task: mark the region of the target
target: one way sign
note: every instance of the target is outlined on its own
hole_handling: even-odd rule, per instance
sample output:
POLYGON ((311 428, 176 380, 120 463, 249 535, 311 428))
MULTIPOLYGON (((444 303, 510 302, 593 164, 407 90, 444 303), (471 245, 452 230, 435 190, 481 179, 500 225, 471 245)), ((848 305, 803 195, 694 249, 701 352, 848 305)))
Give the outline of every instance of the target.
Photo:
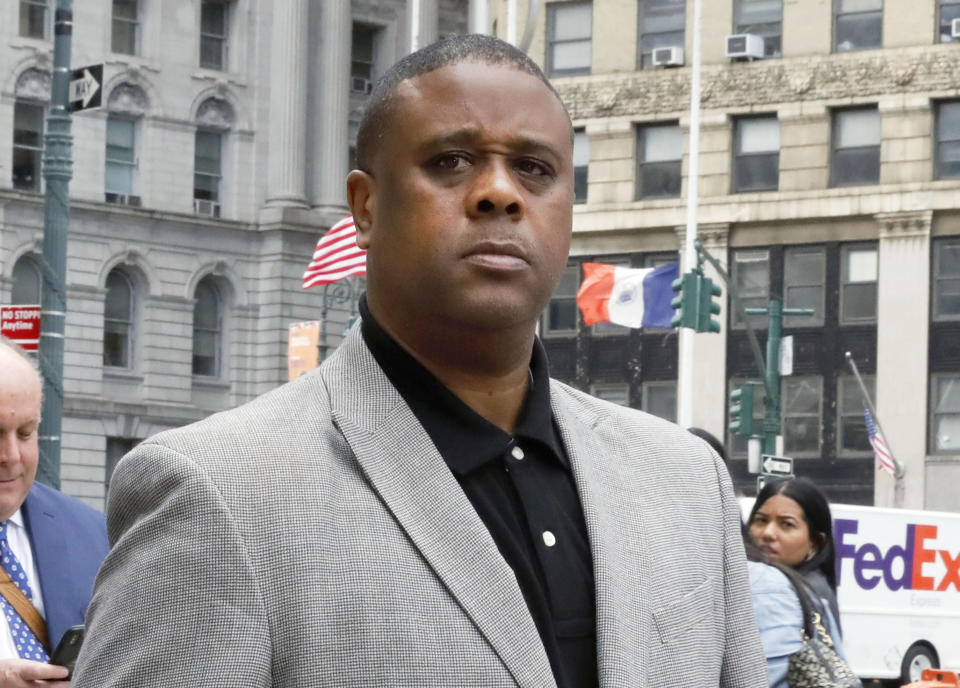
POLYGON ((69 108, 71 112, 99 107, 101 106, 101 102, 103 78, 103 64, 98 64, 77 69, 72 71, 69 87, 69 108))
POLYGON ((766 475, 772 477, 787 477, 793 475, 793 459, 790 457, 781 457, 770 455, 763 455, 761 458, 761 472, 766 475))

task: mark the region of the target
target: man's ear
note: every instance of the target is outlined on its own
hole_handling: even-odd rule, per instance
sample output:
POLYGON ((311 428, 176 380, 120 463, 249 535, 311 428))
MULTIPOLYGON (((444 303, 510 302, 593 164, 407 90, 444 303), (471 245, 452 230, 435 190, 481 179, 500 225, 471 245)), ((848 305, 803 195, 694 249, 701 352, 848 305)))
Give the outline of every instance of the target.
POLYGON ((369 248, 371 231, 376 202, 376 182, 373 176, 361 170, 354 169, 348 174, 347 181, 348 202, 352 212, 357 232, 357 243, 360 248, 365 250, 369 248))

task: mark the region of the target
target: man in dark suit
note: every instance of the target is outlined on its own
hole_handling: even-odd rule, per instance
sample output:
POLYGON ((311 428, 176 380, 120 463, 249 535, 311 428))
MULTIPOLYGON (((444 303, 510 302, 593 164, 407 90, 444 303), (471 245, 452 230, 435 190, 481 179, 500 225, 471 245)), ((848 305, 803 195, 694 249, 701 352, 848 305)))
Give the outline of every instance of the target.
POLYGON ((39 377, 31 362, 16 344, 0 337, 0 469, 0 587, 3 591, 0 601, 3 617, 0 621, 0 688, 19 688, 43 679, 50 688, 68 686, 66 668, 48 664, 49 654, 70 626, 83 623, 95 576, 108 548, 103 515, 81 502, 34 481, 39 457, 37 432, 40 420, 42 389, 39 377))
POLYGON ((368 264, 361 324, 320 368, 234 411, 146 440, 114 472, 107 512, 112 545, 90 606, 88 634, 78 665, 76 688, 150 686, 480 688, 571 688, 686 685, 758 688, 767 678, 752 609, 736 504, 727 472, 706 445, 673 424, 595 399, 550 379, 535 327, 567 264, 573 205, 572 122, 538 66, 517 49, 492 37, 460 35, 401 59, 375 87, 358 136, 358 167, 348 176, 348 197, 368 264))

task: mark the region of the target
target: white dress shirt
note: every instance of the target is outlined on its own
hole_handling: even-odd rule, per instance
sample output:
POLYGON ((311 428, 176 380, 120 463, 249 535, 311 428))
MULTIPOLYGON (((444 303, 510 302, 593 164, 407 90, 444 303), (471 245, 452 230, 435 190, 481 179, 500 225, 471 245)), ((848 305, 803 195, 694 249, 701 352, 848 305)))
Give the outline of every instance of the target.
MULTIPOLYGON (((45 614, 38 576, 28 535, 24 525, 22 512, 19 510, 7 520, 7 537, 10 548, 17 559, 26 575, 33 596, 31 602, 45 619, 45 614)), ((10 628, 5 616, 0 614, 0 659, 19 658, 10 628)))

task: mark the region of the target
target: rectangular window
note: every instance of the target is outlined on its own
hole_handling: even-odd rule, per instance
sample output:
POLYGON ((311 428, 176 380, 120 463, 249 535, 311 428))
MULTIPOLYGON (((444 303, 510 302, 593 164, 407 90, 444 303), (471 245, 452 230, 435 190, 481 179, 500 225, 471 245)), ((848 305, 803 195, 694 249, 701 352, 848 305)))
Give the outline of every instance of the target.
POLYGON ((822 379, 818 376, 808 377, 787 377, 782 379, 782 432, 784 440, 784 450, 786 455, 796 457, 814 457, 820 455, 820 447, 822 424, 822 379))
POLYGON ((831 186, 841 186, 875 184, 879 182, 880 168, 881 121, 879 112, 876 107, 838 110, 833 112, 833 139, 831 169, 831 186))
POLYGON ((643 383, 642 410, 653 415, 672 422, 676 422, 677 414, 677 381, 657 381, 643 383))
POLYGON ((934 253, 933 290, 933 316, 935 320, 960 320, 960 242, 953 240, 942 240, 935 243, 934 253))
POLYGON ((138 0, 113 0, 112 19, 112 52, 136 56, 139 52, 139 33, 138 0))
MULTIPOLYGON (((769 254, 767 250, 738 250, 733 255, 732 277, 739 293, 739 303, 741 308, 758 307, 767 307, 770 295, 770 279, 769 254)), ((754 328, 765 329, 767 324, 767 315, 751 315, 746 317, 754 328)), ((731 308, 733 323, 734 327, 743 327, 744 320, 742 312, 736 312, 731 308)))
POLYGON ((955 0, 939 0, 939 29, 938 34, 940 42, 952 42, 960 39, 953 37, 952 32, 952 23, 954 19, 960 19, 960 3, 955 0))
POLYGON ((588 175, 590 155, 590 144, 589 137, 585 131, 581 129, 575 131, 573 153, 574 179, 575 203, 585 203, 587 200, 588 182, 588 175))
POLYGON ((229 5, 222 0, 204 0, 201 4, 200 45, 200 67, 218 70, 226 70, 227 64, 229 5))
POLYGON ((936 148, 935 155, 936 179, 953 179, 960 178, 960 101, 939 102, 936 106, 936 148))
POLYGON ((874 48, 879 48, 882 44, 882 13, 883 5, 882 0, 834 0, 834 48, 835 52, 841 52, 874 48))
POLYGON ((576 334, 578 329, 578 308, 576 302, 576 295, 578 290, 581 267, 577 264, 567 266, 554 293, 548 305, 544 320, 544 336, 576 334))
POLYGON ((16 189, 39 192, 41 188, 41 162, 43 146, 44 122, 44 107, 38 104, 16 101, 14 107, 13 156, 13 187, 16 189))
POLYGON ((549 76, 563 76, 589 73, 591 64, 592 2, 569 2, 548 4, 547 41, 547 72, 549 76))
POLYGON ((623 406, 629 406, 629 386, 625 383, 593 383, 590 387, 590 394, 599 399, 623 406))
POLYGON ((637 199, 679 197, 681 192, 682 172, 683 134, 678 124, 663 124, 638 127, 637 199))
MULTIPOLYGON (((872 454, 872 450, 867 433, 864 411, 865 405, 862 392, 855 377, 839 377, 838 382, 838 411, 837 444, 838 456, 868 456, 872 454)), ((869 395, 874 398, 874 376, 863 376, 863 381, 869 395)))
POLYGON ((220 198, 222 135, 219 133, 201 130, 196 133, 195 152, 195 166, 194 199, 219 204, 220 198))
POLYGON ((109 484, 116 466, 123 457, 137 446, 141 440, 132 438, 114 437, 106 437, 106 446, 105 477, 105 484, 109 489, 109 484))
POLYGON ((930 444, 933 452, 960 452, 960 374, 942 374, 933 376, 931 380, 931 393, 930 406, 931 410, 930 429, 931 435, 930 444))
POLYGON ((779 57, 781 53, 782 15, 783 0, 738 0, 735 4, 735 34, 751 34, 758 35, 764 38, 764 55, 771 57, 779 57))
POLYGON ((111 117, 107 119, 106 142, 105 192, 109 194, 122 194, 129 195, 134 193, 134 175, 136 166, 135 121, 111 117))
MULTIPOLYGON (((368 84, 372 83, 375 78, 375 62, 377 40, 381 29, 376 26, 360 23, 354 23, 352 29, 351 56, 351 78, 364 80, 368 84)), ((357 92, 361 90, 355 83, 351 90, 357 92)))
POLYGON ((733 187, 736 192, 778 190, 780 137, 779 130, 779 123, 776 116, 764 116, 762 117, 746 117, 734 119, 734 176, 733 187))
POLYGON ((840 318, 841 324, 855 324, 876 322, 877 302, 878 257, 876 245, 855 245, 853 246, 844 246, 841 251, 840 318))
POLYGON ((49 0, 20 0, 19 11, 19 36, 29 38, 46 39, 48 35, 49 20, 48 15, 49 10, 48 5, 49 0))
POLYGON ((815 314, 808 316, 804 315, 784 316, 784 325, 791 327, 823 326, 824 316, 824 302, 826 271, 826 254, 823 248, 800 247, 786 249, 784 257, 784 298, 783 303, 785 308, 812 308, 815 314))
POLYGON ((652 67, 652 51, 659 48, 677 47, 683 49, 685 44, 686 0, 640 0, 638 9, 639 23, 638 63, 641 69, 648 69, 652 67))

